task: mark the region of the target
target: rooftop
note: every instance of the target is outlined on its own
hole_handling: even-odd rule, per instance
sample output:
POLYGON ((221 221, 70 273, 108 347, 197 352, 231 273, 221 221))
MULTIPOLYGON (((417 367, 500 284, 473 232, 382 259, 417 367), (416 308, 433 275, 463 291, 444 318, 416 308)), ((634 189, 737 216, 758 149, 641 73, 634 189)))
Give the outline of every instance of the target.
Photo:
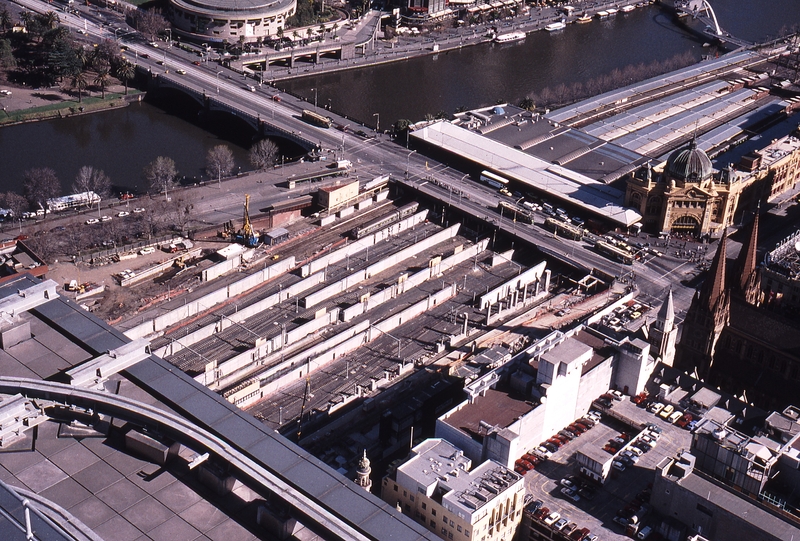
POLYGON ((506 428, 522 416, 533 410, 537 406, 530 402, 517 397, 505 391, 489 388, 483 396, 478 396, 473 403, 467 405, 452 413, 446 420, 448 424, 469 434, 475 441, 482 441, 489 431, 487 427, 506 428))

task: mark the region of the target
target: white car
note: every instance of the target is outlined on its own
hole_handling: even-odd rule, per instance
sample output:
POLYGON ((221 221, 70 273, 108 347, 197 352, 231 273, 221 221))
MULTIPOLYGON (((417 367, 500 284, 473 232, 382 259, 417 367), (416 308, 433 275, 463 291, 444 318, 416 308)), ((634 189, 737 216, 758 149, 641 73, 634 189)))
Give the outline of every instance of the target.
POLYGON ((101 222, 107 222, 112 220, 112 217, 108 215, 103 215, 100 219, 101 222))
POLYGON ((146 212, 146 209, 144 208, 135 208, 133 211, 134 214, 137 214, 146 212))
POLYGON ((131 213, 126 211, 122 211, 117 213, 117 217, 121 217, 120 218, 129 216, 130 214, 131 213))
POLYGON ((9 90, 3 89, 1 90, 0 91, 0 95, 11 96, 12 94, 13 93, 9 90))
POLYGON ((544 458, 549 458, 551 457, 553 453, 544 447, 542 446, 537 446, 533 451, 533 453, 544 458))
POLYGON ((87 220, 86 220, 85 224, 90 225, 100 223, 100 220, 96 218, 92 218, 87 220))
POLYGON ((558 521, 561 517, 560 513, 557 512, 553 512, 544 519, 544 523, 548 526, 551 526, 558 521))
POLYGON ((155 248, 151 246, 149 246, 143 248, 139 251, 140 255, 146 255, 151 254, 155 252, 155 248))

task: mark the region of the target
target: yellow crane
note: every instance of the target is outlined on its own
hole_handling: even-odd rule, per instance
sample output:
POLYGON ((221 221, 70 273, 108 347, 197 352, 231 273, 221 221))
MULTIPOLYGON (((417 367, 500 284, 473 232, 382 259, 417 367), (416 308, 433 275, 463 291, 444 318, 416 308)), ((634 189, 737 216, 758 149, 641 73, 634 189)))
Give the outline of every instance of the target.
POLYGON ((250 195, 245 193, 245 199, 243 215, 243 226, 241 232, 236 236, 236 240, 244 244, 249 247, 253 247, 257 246, 259 239, 252 226, 249 215, 249 207, 250 195))

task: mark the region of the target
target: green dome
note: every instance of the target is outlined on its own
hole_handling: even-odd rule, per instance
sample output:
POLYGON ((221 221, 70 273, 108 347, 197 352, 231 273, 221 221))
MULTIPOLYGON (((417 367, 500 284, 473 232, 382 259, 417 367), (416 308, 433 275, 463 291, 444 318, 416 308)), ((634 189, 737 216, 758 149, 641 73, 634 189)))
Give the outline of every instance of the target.
POLYGON ((682 181, 693 182, 700 182, 711 178, 713 171, 712 162, 704 151, 698 148, 695 139, 688 146, 674 152, 669 158, 667 162, 666 171, 669 178, 682 181))

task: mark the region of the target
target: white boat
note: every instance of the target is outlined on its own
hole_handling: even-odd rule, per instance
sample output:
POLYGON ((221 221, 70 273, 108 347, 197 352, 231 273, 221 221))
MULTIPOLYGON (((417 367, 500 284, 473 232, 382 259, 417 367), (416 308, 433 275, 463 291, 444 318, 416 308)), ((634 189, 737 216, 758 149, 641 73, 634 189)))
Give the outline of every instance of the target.
POLYGON ((509 33, 497 35, 493 40, 497 43, 507 43, 521 40, 525 38, 527 34, 518 31, 509 33))
POLYGON ((635 8, 635 6, 633 5, 624 5, 620 10, 624 13, 628 13, 632 12, 635 8))
POLYGON ((547 32, 552 32, 561 30, 565 28, 567 24, 563 21, 557 21, 559 22, 552 23, 545 26, 545 30, 549 31, 547 32))
POLYGON ((599 10, 596 14, 598 18, 603 19, 608 18, 609 14, 608 11, 602 10, 600 12, 599 10))
POLYGON ((619 10, 616 8, 611 7, 613 8, 608 8, 606 11, 608 12, 609 16, 616 15, 619 10))
POLYGON ((591 16, 586 13, 585 13, 578 18, 577 17, 576 22, 580 24, 591 22, 592 18, 591 16))

